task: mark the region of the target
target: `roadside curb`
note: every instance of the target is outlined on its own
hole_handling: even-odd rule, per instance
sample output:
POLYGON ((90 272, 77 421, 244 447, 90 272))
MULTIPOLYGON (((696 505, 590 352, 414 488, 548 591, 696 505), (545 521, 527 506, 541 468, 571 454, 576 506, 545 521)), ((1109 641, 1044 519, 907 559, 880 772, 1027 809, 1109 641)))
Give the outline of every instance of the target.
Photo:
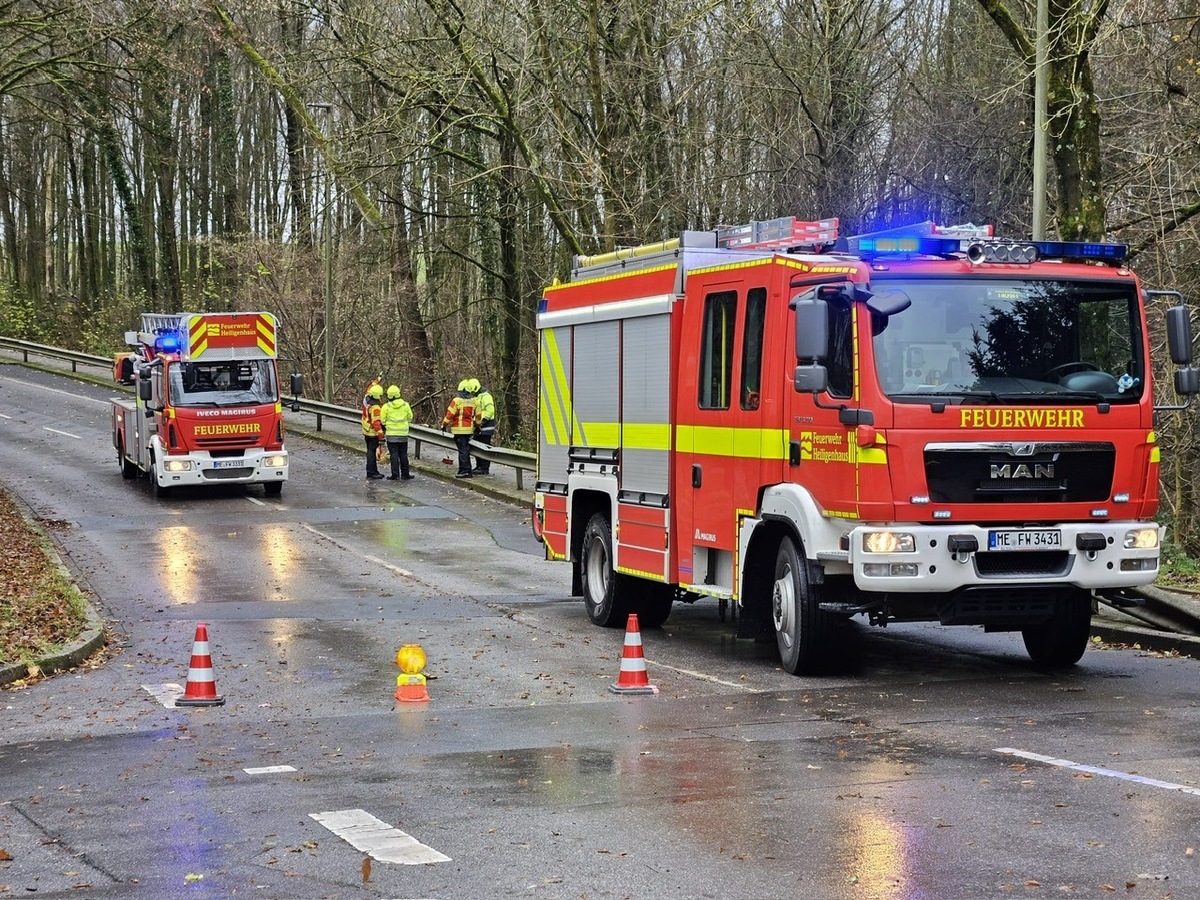
POLYGON ((66 566, 49 536, 36 520, 23 500, 9 491, 7 495, 29 527, 40 537, 43 549, 58 572, 77 594, 84 607, 87 622, 80 635, 61 649, 26 662, 19 662, 0 665, 0 688, 29 677, 31 668, 36 668, 40 676, 47 676, 77 666, 102 648, 106 643, 103 620, 88 599, 78 587, 76 578, 66 566))
POLYGON ((1112 620, 1098 621, 1103 616, 1095 616, 1092 621, 1091 634, 1109 643, 1130 645, 1137 644, 1143 649, 1159 652, 1174 653, 1191 658, 1200 659, 1200 637, 1196 637, 1157 630, 1143 626, 1116 622, 1112 620))

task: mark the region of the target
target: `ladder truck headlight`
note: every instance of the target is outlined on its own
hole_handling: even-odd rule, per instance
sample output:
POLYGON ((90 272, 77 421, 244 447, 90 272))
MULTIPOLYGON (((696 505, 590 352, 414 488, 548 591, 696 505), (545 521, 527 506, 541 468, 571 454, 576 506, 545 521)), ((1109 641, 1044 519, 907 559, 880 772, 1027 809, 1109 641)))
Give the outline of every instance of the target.
POLYGON ((176 473, 190 471, 192 468, 192 461, 188 460, 183 460, 167 459, 164 463, 164 471, 171 473, 176 473))
POLYGON ((1125 549, 1154 549, 1159 546, 1158 531, 1157 527, 1149 527, 1131 530, 1126 533, 1123 544, 1125 549))
POLYGON ((885 531, 868 531, 863 534, 863 551, 870 553, 882 553, 915 552, 915 541, 913 535, 908 533, 885 531))
POLYGON ((276 455, 271 455, 264 458, 264 465, 267 467, 281 467, 287 464, 287 456, 283 454, 278 454, 276 455))

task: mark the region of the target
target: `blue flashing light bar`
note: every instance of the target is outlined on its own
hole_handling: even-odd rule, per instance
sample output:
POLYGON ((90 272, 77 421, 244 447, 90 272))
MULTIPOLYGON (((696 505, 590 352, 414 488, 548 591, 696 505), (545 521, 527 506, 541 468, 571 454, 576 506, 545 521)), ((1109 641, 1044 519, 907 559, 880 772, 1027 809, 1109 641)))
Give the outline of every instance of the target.
POLYGON ((963 248, 963 241, 959 239, 909 236, 852 237, 848 242, 850 252, 865 255, 902 254, 943 255, 958 252, 963 248))
POLYGON ((174 353, 179 351, 182 345, 181 335, 177 332, 170 331, 161 333, 158 337, 156 343, 158 351, 164 353, 174 353))
POLYGON ((1114 243, 1055 241, 1032 241, 1032 245, 1037 248, 1039 258, 1090 259, 1118 261, 1125 259, 1128 251, 1127 245, 1114 243))

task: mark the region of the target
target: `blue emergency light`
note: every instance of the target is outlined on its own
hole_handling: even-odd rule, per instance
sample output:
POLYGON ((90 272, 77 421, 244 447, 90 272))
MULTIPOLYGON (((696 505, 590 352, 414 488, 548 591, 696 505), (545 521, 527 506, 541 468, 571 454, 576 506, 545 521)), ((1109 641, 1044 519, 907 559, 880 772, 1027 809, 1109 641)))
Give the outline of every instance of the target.
POLYGON ((956 238, 947 238, 883 236, 879 237, 857 237, 848 239, 848 245, 850 252, 866 256, 893 254, 945 255, 961 251, 964 241, 956 238))
POLYGON ((178 332, 168 331, 159 334, 156 341, 156 350, 163 353, 174 353, 179 351, 182 345, 181 335, 178 332))

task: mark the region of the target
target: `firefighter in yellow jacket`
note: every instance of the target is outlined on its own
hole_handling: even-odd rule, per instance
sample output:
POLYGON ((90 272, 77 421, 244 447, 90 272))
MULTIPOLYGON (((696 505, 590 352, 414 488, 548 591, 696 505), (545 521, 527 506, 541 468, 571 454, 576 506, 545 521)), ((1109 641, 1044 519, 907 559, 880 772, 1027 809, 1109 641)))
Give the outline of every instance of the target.
POLYGON ((362 428, 366 445, 366 478, 371 479, 380 479, 384 477, 379 471, 377 458, 379 445, 385 434, 381 418, 381 400, 385 391, 377 378, 368 387, 363 398, 361 406, 362 428))
MULTIPOLYGON (((489 447, 493 444, 496 427, 496 414, 494 397, 487 386, 481 386, 480 380, 472 378, 471 387, 475 395, 476 410, 475 421, 476 434, 475 438, 478 443, 489 447)), ((490 475, 490 462, 477 454, 473 474, 490 475)))
POLYGON ((448 428, 453 436, 458 450, 458 471, 455 477, 472 478, 470 451, 470 443, 474 430, 475 402, 470 387, 470 379, 464 379, 458 385, 457 394, 451 401, 440 424, 443 429, 448 428))
POLYGON ((409 427, 413 417, 413 412, 409 403, 402 398, 400 388, 394 384, 387 388, 387 401, 381 406, 381 419, 386 435, 386 443, 390 456, 391 473, 388 480, 411 480, 414 476, 410 473, 408 453, 408 441, 409 427))

